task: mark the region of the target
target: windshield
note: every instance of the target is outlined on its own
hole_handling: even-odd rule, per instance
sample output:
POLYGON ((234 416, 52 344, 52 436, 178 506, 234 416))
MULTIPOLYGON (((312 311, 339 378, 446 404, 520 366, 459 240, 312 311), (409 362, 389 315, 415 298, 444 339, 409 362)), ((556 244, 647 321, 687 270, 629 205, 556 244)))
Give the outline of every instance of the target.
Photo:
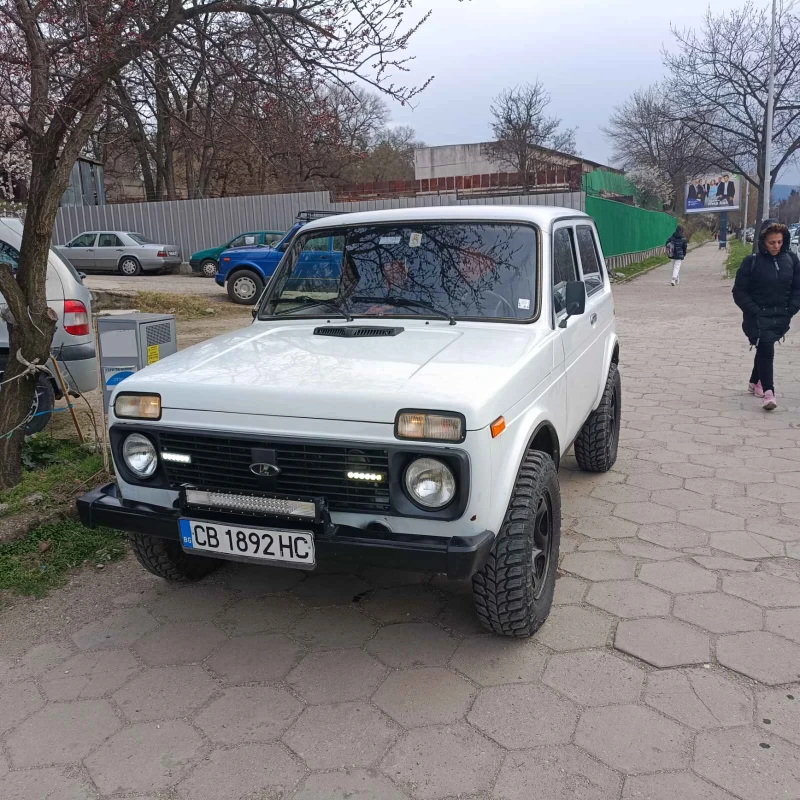
POLYGON ((275 316, 306 317, 330 316, 331 304, 356 317, 405 316, 529 320, 536 314, 537 234, 533 227, 519 224, 429 222, 342 228, 298 234, 265 296, 259 318, 264 319, 275 316))
POLYGON ((150 238, 138 233, 130 233, 126 234, 138 244, 142 245, 151 244, 155 244, 157 243, 150 238))

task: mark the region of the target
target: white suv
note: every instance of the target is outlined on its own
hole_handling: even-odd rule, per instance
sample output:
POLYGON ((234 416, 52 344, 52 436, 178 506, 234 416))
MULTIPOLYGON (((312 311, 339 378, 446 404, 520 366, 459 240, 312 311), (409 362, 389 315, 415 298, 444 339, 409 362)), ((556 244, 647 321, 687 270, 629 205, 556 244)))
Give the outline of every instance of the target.
POLYGON ((477 206, 372 212, 321 219, 306 226, 291 245, 256 308, 252 326, 190 348, 136 374, 115 390, 109 422, 118 483, 97 489, 78 502, 84 523, 127 529, 139 560, 150 571, 171 580, 197 579, 224 558, 309 569, 328 559, 446 573, 450 579, 472 579, 477 614, 487 629, 509 636, 529 636, 543 624, 552 603, 559 549, 561 505, 557 472, 559 460, 572 444, 582 469, 605 472, 615 463, 620 422, 621 392, 613 300, 594 223, 588 215, 563 208, 477 206), (339 257, 308 271, 320 241, 335 238, 339 257))

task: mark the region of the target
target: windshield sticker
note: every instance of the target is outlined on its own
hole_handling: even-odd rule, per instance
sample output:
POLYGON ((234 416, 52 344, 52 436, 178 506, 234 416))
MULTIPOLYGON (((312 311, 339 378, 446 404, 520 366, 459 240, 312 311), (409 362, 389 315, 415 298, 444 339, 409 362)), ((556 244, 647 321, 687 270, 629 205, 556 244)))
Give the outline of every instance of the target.
POLYGON ((401 240, 401 236, 386 236, 380 238, 379 243, 381 245, 395 245, 400 244, 401 240))
POLYGON ((409 239, 409 246, 412 248, 418 248, 421 246, 423 237, 422 233, 416 232, 410 234, 409 239))
POLYGON ((518 309, 523 310, 530 310, 530 299, 518 299, 518 309))

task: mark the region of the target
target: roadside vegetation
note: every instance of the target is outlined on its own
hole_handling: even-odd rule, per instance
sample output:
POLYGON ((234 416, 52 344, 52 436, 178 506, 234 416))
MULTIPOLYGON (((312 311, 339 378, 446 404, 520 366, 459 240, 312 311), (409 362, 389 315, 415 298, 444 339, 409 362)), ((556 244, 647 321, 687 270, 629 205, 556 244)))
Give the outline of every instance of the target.
POLYGON ((752 245, 747 243, 742 240, 737 238, 729 243, 728 249, 729 253, 726 262, 726 278, 735 278, 739 268, 744 259, 752 253, 752 245))
POLYGON ((94 311, 134 307, 139 311, 147 313, 173 313, 179 321, 188 321, 212 318, 216 316, 249 316, 250 308, 237 305, 227 301, 227 296, 220 295, 224 302, 208 296, 144 291, 118 293, 100 293, 94 305, 94 311))

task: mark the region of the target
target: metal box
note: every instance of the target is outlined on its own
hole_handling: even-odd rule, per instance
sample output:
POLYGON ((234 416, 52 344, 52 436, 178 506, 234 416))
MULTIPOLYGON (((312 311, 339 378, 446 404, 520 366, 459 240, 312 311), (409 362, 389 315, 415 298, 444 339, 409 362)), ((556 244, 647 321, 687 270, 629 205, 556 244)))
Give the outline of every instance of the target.
POLYGON ((107 410, 113 388, 135 372, 151 364, 155 363, 177 351, 175 316, 169 314, 129 313, 131 314, 103 316, 98 317, 99 353, 102 374, 104 401, 107 410))

